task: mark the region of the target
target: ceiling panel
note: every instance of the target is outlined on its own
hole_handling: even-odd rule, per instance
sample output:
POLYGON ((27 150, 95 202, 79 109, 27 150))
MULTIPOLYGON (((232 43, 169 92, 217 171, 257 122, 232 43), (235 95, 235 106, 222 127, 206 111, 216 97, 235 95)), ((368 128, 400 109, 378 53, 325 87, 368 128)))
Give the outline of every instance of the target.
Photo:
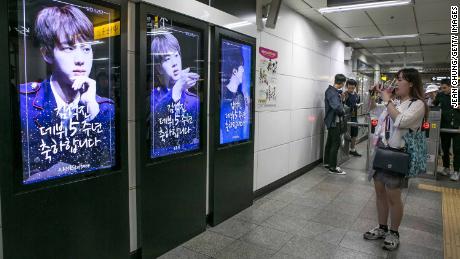
POLYGON ((440 35, 438 36, 420 36, 420 38, 422 42, 422 44, 428 44, 445 43, 449 43, 450 45, 450 36, 448 35, 440 35))
POLYGON ((412 34, 416 34, 418 33, 415 21, 407 21, 404 23, 396 24, 392 24, 378 25, 376 26, 380 29, 384 35, 399 35, 412 34))
POLYGON ((449 18, 450 14, 450 5, 458 5, 458 0, 451 1, 451 0, 447 1, 437 0, 431 0, 433 1, 421 2, 416 1, 415 8, 416 17, 418 22, 438 20, 444 20, 449 18))
POLYGON ((438 21, 432 21, 418 22, 418 26, 420 34, 429 33, 451 34, 450 33, 450 20, 442 20, 438 21))
POLYGON ((373 40, 369 41, 360 41, 359 44, 360 44, 364 47, 368 48, 383 47, 389 47, 387 41, 383 40, 373 40))
POLYGON ((418 38, 417 37, 415 38, 410 38, 394 39, 388 40, 392 47, 393 46, 408 46, 419 45, 420 43, 418 38))
POLYGON ((435 45, 422 45, 423 50, 427 52, 431 51, 448 52, 450 51, 450 45, 448 44, 437 44, 435 45))
MULTIPOLYGON (((314 8, 319 8, 326 7, 327 5, 327 0, 304 0, 306 2, 314 8)), ((302 1, 302 0, 298 0, 301 1, 302 1)))
POLYGON ((350 11, 348 12, 344 12, 325 14, 325 16, 336 24, 341 27, 357 27, 372 26, 373 24, 371 20, 369 18, 365 13, 364 11, 350 11))
POLYGON ((415 21, 414 14, 412 6, 400 6, 398 7, 393 7, 381 8, 371 9, 367 10, 367 12, 375 23, 379 25, 382 24, 388 24, 403 23, 409 21, 415 21))
POLYGON ((448 63, 449 61, 448 57, 447 57, 440 55, 429 55, 431 56, 426 56, 424 57, 424 61, 427 63, 448 63))
POLYGON ((377 36, 381 36, 380 32, 379 32, 375 26, 368 26, 364 27, 355 27, 341 28, 352 37, 368 37, 372 36, 376 37, 377 36))
POLYGON ((284 4, 288 6, 292 9, 294 10, 305 9, 310 9, 312 8, 303 1, 301 0, 284 0, 283 3, 284 4))

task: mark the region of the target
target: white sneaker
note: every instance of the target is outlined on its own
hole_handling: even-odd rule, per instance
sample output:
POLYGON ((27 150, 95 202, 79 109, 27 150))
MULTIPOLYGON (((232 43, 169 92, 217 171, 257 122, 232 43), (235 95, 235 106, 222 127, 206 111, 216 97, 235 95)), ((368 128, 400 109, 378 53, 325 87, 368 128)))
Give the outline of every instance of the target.
POLYGON ((448 168, 444 168, 441 172, 440 170, 440 174, 444 176, 450 176, 451 174, 450 169, 448 168))
POLYGON ((451 174, 450 179, 450 180, 455 181, 459 181, 459 173, 457 172, 455 172, 451 174))
POLYGON ((334 169, 333 171, 330 167, 329 169, 329 173, 331 174, 342 175, 346 175, 346 172, 341 169, 340 167, 336 167, 335 171, 334 169))

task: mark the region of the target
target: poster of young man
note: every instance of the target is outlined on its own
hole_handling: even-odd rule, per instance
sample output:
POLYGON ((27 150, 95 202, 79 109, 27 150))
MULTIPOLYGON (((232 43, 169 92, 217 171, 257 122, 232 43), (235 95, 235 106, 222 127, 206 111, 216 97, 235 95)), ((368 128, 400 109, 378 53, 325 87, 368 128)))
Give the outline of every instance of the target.
POLYGON ((23 170, 23 184, 29 184, 115 166, 116 162, 115 129, 115 118, 116 102, 108 97, 114 96, 114 85, 109 81, 104 87, 95 80, 97 73, 104 73, 113 78, 118 76, 119 60, 114 58, 119 37, 120 16, 117 10, 80 1, 23 0, 18 9, 17 23, 13 23, 17 36, 18 47, 17 68, 18 73, 16 82, 19 99, 19 111, 21 130, 23 170), (100 93, 107 93, 109 96, 101 96, 100 93))
POLYGON ((150 102, 151 138, 151 158, 156 158, 196 150, 200 147, 199 127, 200 121, 200 102, 199 93, 200 85, 203 80, 202 73, 202 66, 201 33, 172 24, 167 18, 156 16, 147 16, 147 52, 151 54, 147 57, 148 71, 150 71, 148 81, 151 86, 150 102))
POLYGON ((221 40, 221 93, 220 116, 220 144, 224 144, 243 141, 250 139, 250 114, 251 102, 250 98, 252 55, 252 49, 250 45, 243 44, 224 39, 221 40))

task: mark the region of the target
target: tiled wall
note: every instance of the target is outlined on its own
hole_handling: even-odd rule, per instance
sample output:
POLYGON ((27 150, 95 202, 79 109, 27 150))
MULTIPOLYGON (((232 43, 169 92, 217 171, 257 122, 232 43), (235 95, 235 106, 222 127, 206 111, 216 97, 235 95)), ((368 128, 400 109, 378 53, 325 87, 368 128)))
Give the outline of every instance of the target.
MULTIPOLYGON (((278 73, 278 94, 276 107, 264 108, 256 107, 255 134, 255 175, 254 190, 259 189, 317 160, 321 158, 323 141, 324 92, 336 73, 351 74, 351 66, 344 62, 344 51, 345 45, 337 39, 299 14, 282 5, 276 29, 265 28, 264 31, 258 33, 258 45, 278 52, 279 58, 278 73)), ((256 101, 258 92, 256 90, 256 101)))

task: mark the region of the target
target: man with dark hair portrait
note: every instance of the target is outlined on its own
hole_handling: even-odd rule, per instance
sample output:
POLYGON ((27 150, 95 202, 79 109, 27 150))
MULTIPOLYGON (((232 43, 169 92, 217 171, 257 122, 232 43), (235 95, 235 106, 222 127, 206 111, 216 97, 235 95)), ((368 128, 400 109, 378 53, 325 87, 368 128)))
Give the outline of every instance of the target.
POLYGON ((151 52, 154 62, 153 77, 153 86, 151 94, 151 110, 153 117, 153 145, 151 157, 158 157, 191 150, 198 148, 199 142, 198 136, 199 132, 199 100, 197 95, 189 91, 189 89, 196 86, 199 79, 200 75, 196 73, 190 72, 190 68, 182 69, 182 57, 180 45, 176 37, 170 32, 156 35, 151 42, 151 52))
POLYGON ((42 56, 51 71, 49 78, 42 82, 29 82, 19 85, 23 150, 24 180, 32 182, 64 175, 104 168, 113 166, 114 160, 115 133, 113 125, 114 121, 114 102, 110 99, 101 97, 96 94, 96 81, 88 77, 92 70, 94 37, 93 25, 86 15, 78 8, 70 5, 45 7, 38 14, 35 21, 35 39, 39 43, 42 56))
POLYGON ((244 137, 245 129, 247 129, 248 115, 247 107, 249 102, 244 95, 242 90, 244 78, 244 60, 241 47, 231 45, 231 44, 224 42, 222 48, 224 53, 221 61, 222 69, 222 75, 221 79, 222 89, 221 95, 220 140, 220 144, 237 141, 244 137))

